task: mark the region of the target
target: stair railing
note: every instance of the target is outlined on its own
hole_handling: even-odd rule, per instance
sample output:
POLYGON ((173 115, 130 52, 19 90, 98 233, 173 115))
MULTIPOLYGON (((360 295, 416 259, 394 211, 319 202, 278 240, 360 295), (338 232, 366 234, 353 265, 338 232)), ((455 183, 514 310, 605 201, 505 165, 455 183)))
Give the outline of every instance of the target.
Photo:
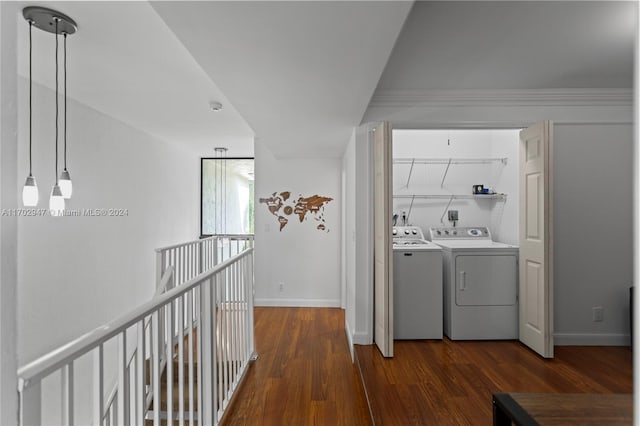
POLYGON ((217 235, 188 242, 156 249, 156 277, 158 285, 166 269, 170 266, 175 267, 175 278, 172 285, 178 286, 207 270, 253 246, 253 235, 247 234, 228 234, 224 235, 217 235))
POLYGON ((155 426, 176 421, 181 425, 215 425, 219 423, 254 356, 253 315, 253 248, 249 248, 209 270, 177 286, 171 285, 176 275, 173 266, 168 266, 159 285, 169 289, 142 306, 19 369, 20 424, 26 426, 47 424, 144 425, 147 419, 155 426), (76 378, 82 374, 76 367, 82 356, 92 356, 89 388, 76 388, 76 378), (76 419, 76 406, 89 401, 79 401, 89 396, 92 402, 91 419, 76 419), (105 371, 116 370, 116 391, 105 397, 105 371), (42 383, 53 377, 58 380, 54 389, 42 383), (107 359, 107 353, 115 354, 115 359, 107 359), (174 391, 178 396, 174 406, 174 391), (59 410, 47 410, 54 405, 59 410))

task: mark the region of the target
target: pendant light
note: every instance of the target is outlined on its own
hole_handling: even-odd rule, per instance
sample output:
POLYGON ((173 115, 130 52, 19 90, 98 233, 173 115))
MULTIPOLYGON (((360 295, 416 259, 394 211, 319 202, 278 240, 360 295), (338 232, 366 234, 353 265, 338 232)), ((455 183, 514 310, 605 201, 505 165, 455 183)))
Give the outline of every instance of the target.
MULTIPOLYGON (((52 188, 49 200, 50 216, 60 216, 64 215, 65 202, 60 184, 62 180, 64 188, 69 190, 67 194, 71 195, 70 177, 66 165, 66 50, 66 36, 76 32, 77 26, 75 22, 67 16, 54 10, 37 6, 23 8, 23 15, 30 25, 30 85, 31 83, 31 27, 35 26, 41 30, 55 34, 55 139, 55 183, 52 188), (59 67, 58 60, 58 34, 63 34, 65 39, 64 68, 65 113, 64 120, 65 152, 65 169, 58 180, 58 163, 59 111, 58 86, 59 80, 58 71, 59 67)), ((36 188, 36 204, 37 202, 37 189, 31 171, 23 190, 23 203, 29 197, 28 202, 33 202, 33 189, 27 186, 36 188), (28 197, 24 196, 28 192, 28 197)), ((31 85, 30 87, 30 133, 31 129, 31 85)), ((30 134, 30 170, 31 168, 31 132, 30 134)))
POLYGON ((23 205, 26 207, 32 207, 37 206, 39 197, 37 185, 35 177, 32 174, 32 33, 33 21, 28 19, 29 25, 29 174, 24 185, 22 194, 23 200, 23 205))
POLYGON ((66 47, 67 33, 63 32, 64 42, 64 47, 63 66, 64 74, 63 78, 64 84, 64 152, 64 169, 60 176, 59 181, 60 188, 64 199, 70 199, 72 194, 72 183, 70 175, 67 169, 67 66, 66 68, 67 62, 66 47))
POLYGON ((49 203, 49 208, 51 216, 61 216, 64 214, 65 202, 59 185, 58 174, 58 113, 59 115, 58 100, 58 34, 59 18, 54 17, 55 25, 55 184, 53 185, 49 203))
POLYGON ((225 235, 227 231, 226 197, 227 193, 227 154, 228 148, 224 147, 216 147, 214 150, 216 154, 216 175, 214 191, 215 202, 214 225, 214 234, 219 235, 225 235))

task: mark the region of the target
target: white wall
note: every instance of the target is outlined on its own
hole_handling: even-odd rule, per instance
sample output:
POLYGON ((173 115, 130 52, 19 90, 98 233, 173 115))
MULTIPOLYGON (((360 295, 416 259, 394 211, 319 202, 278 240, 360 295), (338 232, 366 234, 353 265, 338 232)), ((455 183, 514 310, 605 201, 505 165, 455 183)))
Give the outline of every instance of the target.
POLYGON ((633 157, 633 130, 631 124, 595 124, 589 125, 555 124, 554 135, 554 234, 555 326, 556 344, 598 343, 603 344, 627 344, 629 333, 629 288, 632 284, 633 254, 632 246, 633 224, 633 157), (604 308, 604 322, 592 322, 592 309, 596 305, 604 308))
MULTIPOLYGON (((9 426, 17 424, 18 399, 17 394, 17 317, 17 217, 0 214, 0 424, 9 426)), ((15 2, 0 2, 0 206, 1 210, 16 208, 18 195, 16 177, 17 161, 17 130, 18 126, 17 107, 17 49, 16 26, 19 9, 15 2)))
POLYGON ((486 226, 491 229, 494 239, 517 245, 518 234, 517 221, 518 187, 518 130, 393 130, 393 155, 395 159, 423 158, 440 159, 452 158, 456 159, 507 158, 506 165, 501 162, 485 164, 416 164, 411 169, 411 164, 394 164, 394 195, 451 195, 471 195, 473 184, 482 184, 507 195, 507 199, 454 199, 449 205, 449 199, 431 199, 417 198, 413 200, 405 198, 394 198, 394 213, 399 214, 398 225, 404 212, 409 215, 409 223, 421 227, 426 237, 430 227, 453 225, 447 220, 446 210, 458 210, 460 219, 455 226, 486 226))
POLYGON ((284 306, 318 306, 339 307, 341 303, 341 194, 341 160, 337 158, 276 158, 258 139, 255 145, 255 305, 284 306), (274 192, 278 192, 291 191, 289 203, 301 196, 306 197, 316 195, 334 198, 325 205, 324 215, 327 231, 317 230, 318 222, 314 220, 314 215, 308 213, 306 221, 300 223, 295 214, 288 216, 289 222, 280 232, 277 217, 271 214, 264 203, 259 202, 259 198, 269 198, 274 192), (280 292, 280 282, 284 286, 280 292))
POLYGON ((505 157, 509 159, 507 164, 494 167, 498 172, 496 178, 496 188, 509 195, 506 202, 497 203, 493 210, 490 228, 494 239, 508 244, 519 245, 519 133, 519 129, 491 130, 492 150, 492 157, 505 157))
MULTIPOLYGON (((198 238, 199 177, 198 156, 177 146, 154 138, 75 101, 68 100, 68 165, 74 185, 73 197, 66 207, 68 212, 80 211, 80 216, 53 217, 19 217, 18 225, 18 362, 22 365, 148 301, 155 290, 155 248, 198 238), (124 209, 125 215, 117 217, 93 217, 82 214, 82 209, 124 209)), ((49 192, 54 181, 54 93, 42 86, 34 85, 33 172, 39 187, 40 199, 37 209, 47 210, 49 192)), ((20 79, 18 180, 19 192, 28 172, 28 101, 28 81, 20 79)), ((90 395, 84 392, 76 395, 77 419, 81 423, 87 420, 90 395)), ((76 367, 77 388, 90 383, 90 360, 83 359, 76 367)), ((43 400, 43 420, 52 425, 59 405, 54 398, 43 400)), ((111 368, 105 374, 106 388, 110 391, 111 368)), ((46 390, 55 385, 55 379, 45 383, 46 390)))
MULTIPOLYGON (((196 238, 198 234, 199 178, 198 157, 176 146, 156 139, 81 104, 68 100, 68 165, 74 185, 73 196, 65 209, 125 209, 127 215, 119 217, 24 217, 19 219, 18 245, 19 249, 19 361, 24 363, 148 300, 154 291, 155 269, 155 248, 196 238)), ((34 84, 33 173, 37 180, 40 196, 39 209, 47 209, 49 194, 54 181, 54 141, 52 134, 54 119, 54 94, 48 89, 34 84)), ((28 173, 28 102, 20 102, 18 177, 20 186, 28 173)), ((20 99, 28 99, 28 82, 20 79, 20 99)))

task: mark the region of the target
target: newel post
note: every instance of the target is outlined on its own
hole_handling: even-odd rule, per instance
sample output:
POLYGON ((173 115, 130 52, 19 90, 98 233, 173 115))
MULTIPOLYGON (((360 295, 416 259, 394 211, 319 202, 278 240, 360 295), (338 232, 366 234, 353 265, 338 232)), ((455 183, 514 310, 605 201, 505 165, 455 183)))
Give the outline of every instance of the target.
POLYGON ((42 424, 41 413, 41 386, 40 382, 30 384, 22 379, 19 379, 20 426, 39 426, 42 424))

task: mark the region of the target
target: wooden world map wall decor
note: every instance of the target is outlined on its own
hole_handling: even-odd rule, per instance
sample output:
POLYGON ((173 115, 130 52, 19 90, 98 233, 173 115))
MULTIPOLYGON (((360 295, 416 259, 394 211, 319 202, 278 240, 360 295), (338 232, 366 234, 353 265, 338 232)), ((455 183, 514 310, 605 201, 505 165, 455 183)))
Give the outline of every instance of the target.
POLYGON ((289 201, 291 193, 288 191, 278 193, 274 192, 270 197, 264 198, 260 198, 258 202, 266 204, 270 213, 277 217, 280 232, 289 222, 288 216, 296 215, 301 223, 311 217, 319 223, 316 228, 321 231, 330 232, 325 223, 324 212, 326 204, 333 200, 332 198, 316 195, 304 198, 301 194, 298 199, 289 201))

